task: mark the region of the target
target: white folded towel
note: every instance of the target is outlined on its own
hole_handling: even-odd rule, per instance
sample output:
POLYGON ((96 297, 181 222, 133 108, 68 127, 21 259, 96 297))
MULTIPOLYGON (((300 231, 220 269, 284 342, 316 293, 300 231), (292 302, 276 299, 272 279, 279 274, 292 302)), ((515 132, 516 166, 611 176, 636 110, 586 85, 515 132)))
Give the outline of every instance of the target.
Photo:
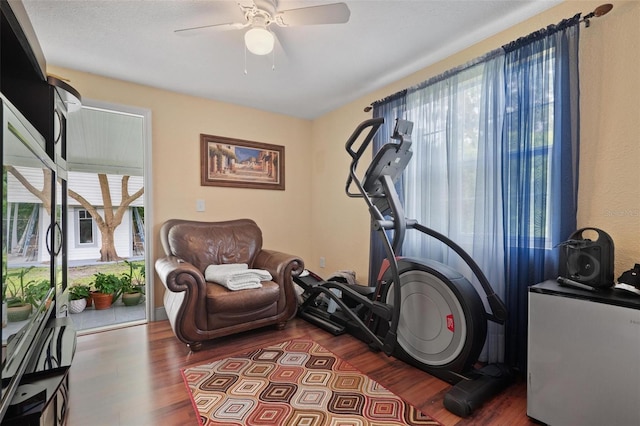
POLYGON ((263 287, 260 281, 271 280, 272 276, 268 271, 259 269, 249 269, 247 264, 225 264, 221 265, 209 265, 205 271, 205 280, 217 283, 224 286, 230 290, 237 290, 257 288, 263 287))

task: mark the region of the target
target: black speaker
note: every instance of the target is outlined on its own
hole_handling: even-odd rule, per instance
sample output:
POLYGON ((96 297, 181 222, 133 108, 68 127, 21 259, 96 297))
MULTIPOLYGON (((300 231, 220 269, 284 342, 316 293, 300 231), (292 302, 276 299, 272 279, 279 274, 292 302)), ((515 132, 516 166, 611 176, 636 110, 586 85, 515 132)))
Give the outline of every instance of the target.
POLYGON ((568 240, 560 245, 560 252, 559 275, 575 282, 595 288, 607 288, 614 285, 614 245, 610 236, 605 232, 596 228, 582 228, 573 233, 568 240), (588 231, 594 232, 598 235, 596 240, 584 238, 583 234, 588 231))

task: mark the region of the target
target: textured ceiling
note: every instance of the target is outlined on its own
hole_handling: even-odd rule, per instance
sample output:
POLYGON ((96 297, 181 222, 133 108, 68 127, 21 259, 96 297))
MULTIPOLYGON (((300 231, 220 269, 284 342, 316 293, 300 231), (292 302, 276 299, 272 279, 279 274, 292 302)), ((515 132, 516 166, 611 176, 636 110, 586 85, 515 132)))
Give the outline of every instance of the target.
MULTIPOLYGON (((213 31, 193 37, 178 37, 173 30, 239 20, 243 17, 236 1, 145 0, 23 0, 48 64, 64 67, 178 92, 302 118, 315 118, 412 73, 557 4, 562 0, 473 0, 469 1, 453 0, 345 0, 351 12, 349 23, 283 28, 271 25, 279 40, 273 55, 260 57, 244 52, 243 30, 213 31)), ((284 10, 340 1, 281 0, 277 8, 284 10)), ((251 0, 239 0, 243 4, 251 4, 251 0)))

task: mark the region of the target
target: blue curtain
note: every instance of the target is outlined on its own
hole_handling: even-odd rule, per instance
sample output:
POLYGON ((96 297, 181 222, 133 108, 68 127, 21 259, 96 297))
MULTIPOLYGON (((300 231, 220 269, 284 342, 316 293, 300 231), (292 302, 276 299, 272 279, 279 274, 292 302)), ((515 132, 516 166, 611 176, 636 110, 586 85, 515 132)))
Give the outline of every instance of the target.
MULTIPOLYGON (((579 115, 578 44, 580 15, 527 36, 485 56, 374 104, 374 117, 384 116, 389 127, 398 116, 414 121, 413 142, 414 157, 404 176, 405 211, 407 216, 448 236, 464 248, 482 268, 498 295, 505 300, 509 314, 506 328, 491 323, 481 360, 492 362, 503 360, 526 371, 527 299, 529 286, 556 276, 558 255, 555 247, 576 230, 579 146, 579 115)), ((473 278, 464 264, 436 242, 424 242, 424 238, 407 233, 403 250, 406 255, 430 258, 452 265, 473 282, 473 278)), ((383 256, 381 248, 371 241, 372 278, 383 256)), ((391 127, 379 131, 374 152, 387 141, 391 127)))
POLYGON ((567 239, 576 228, 579 146, 579 90, 578 67, 579 14, 571 19, 532 34, 505 46, 505 115, 503 137, 503 181, 507 280, 506 285, 506 302, 509 314, 507 324, 507 361, 526 372, 528 286, 558 276, 558 244, 567 239))

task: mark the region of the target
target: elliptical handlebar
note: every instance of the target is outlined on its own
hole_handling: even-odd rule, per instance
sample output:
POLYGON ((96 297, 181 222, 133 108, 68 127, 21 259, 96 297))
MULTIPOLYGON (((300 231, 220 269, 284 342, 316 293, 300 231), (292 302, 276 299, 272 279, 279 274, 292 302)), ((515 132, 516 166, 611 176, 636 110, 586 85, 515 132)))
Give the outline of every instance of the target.
POLYGON ((374 118, 363 121, 354 131, 346 143, 345 148, 348 153, 353 159, 351 164, 350 173, 347 179, 345 190, 346 194, 350 197, 365 197, 364 189, 356 175, 356 169, 359 161, 374 137, 378 130, 384 123, 384 119, 382 116, 378 118, 374 118), (362 142, 354 152, 353 146, 360 136, 369 127, 369 131, 362 142), (355 181, 359 191, 359 193, 351 192, 350 188, 353 181, 355 181))
POLYGON ((379 117, 366 120, 359 124, 346 143, 345 147, 347 151, 353 159, 359 160, 381 125, 384 124, 384 117, 379 117), (361 144, 355 152, 352 147, 363 131, 369 127, 371 127, 371 129, 361 144))

